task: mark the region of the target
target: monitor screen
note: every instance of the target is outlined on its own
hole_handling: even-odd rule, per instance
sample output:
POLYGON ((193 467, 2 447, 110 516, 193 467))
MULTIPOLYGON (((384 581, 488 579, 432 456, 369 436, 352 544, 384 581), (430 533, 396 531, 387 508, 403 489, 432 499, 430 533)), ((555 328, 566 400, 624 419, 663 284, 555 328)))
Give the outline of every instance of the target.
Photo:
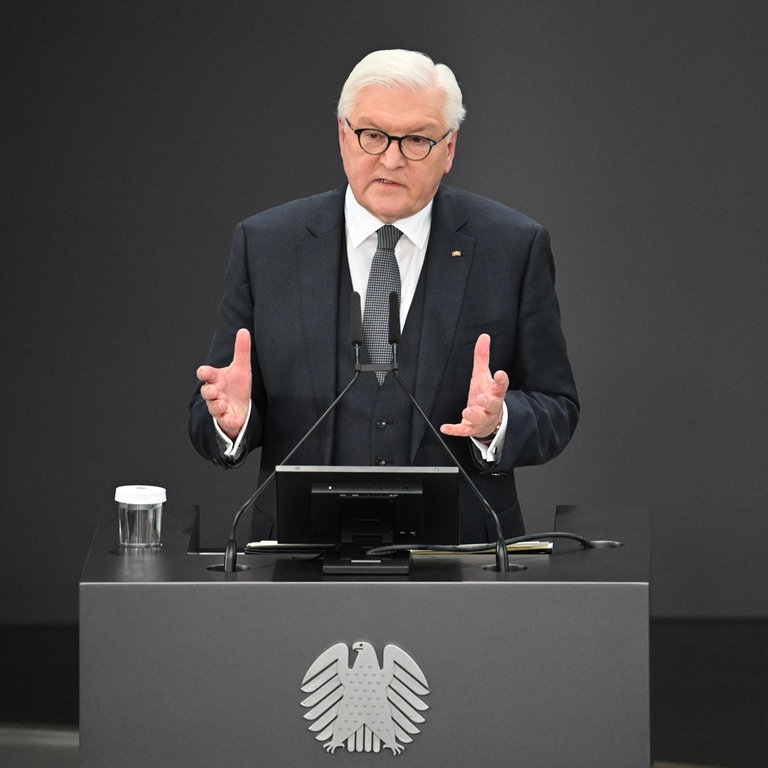
POLYGON ((364 566, 366 549, 388 545, 459 544, 458 485, 458 471, 457 467, 337 466, 308 466, 278 465, 276 470, 277 516, 277 539, 280 544, 313 544, 335 549, 343 561, 359 561, 364 566))

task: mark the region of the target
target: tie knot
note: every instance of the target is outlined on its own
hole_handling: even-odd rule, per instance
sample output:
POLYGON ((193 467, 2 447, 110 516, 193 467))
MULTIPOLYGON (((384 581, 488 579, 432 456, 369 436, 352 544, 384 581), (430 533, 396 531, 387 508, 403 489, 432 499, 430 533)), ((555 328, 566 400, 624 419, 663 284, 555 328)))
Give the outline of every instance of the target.
POLYGON ((378 242, 378 248, 382 248, 390 250, 394 250, 394 248, 402 234, 402 232, 393 225, 385 225, 377 230, 378 242))

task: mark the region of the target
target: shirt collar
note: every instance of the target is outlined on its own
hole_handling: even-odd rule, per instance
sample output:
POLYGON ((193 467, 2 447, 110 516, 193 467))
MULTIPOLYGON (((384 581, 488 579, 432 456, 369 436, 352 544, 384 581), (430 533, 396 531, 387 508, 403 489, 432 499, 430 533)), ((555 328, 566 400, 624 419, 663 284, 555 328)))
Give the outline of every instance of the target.
MULTIPOLYGON (((345 198, 345 221, 353 249, 359 247, 361 243, 377 231, 384 224, 357 202, 349 186, 347 186, 345 198)), ((425 248, 429 236, 431 220, 432 200, 425 207, 413 215, 392 223, 415 245, 419 248, 425 248)))

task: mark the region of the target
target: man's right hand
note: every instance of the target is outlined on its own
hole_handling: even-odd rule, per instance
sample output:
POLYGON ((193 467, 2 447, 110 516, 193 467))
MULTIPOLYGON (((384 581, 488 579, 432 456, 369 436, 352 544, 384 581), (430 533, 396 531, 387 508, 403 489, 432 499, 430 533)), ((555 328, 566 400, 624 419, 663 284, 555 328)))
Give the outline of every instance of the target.
POLYGON ((240 329, 236 335, 233 359, 229 366, 221 368, 204 365, 197 369, 196 376, 203 384, 200 391, 210 413, 214 418, 223 432, 232 440, 236 438, 243 426, 248 415, 252 382, 251 359, 251 341, 248 329, 240 329))

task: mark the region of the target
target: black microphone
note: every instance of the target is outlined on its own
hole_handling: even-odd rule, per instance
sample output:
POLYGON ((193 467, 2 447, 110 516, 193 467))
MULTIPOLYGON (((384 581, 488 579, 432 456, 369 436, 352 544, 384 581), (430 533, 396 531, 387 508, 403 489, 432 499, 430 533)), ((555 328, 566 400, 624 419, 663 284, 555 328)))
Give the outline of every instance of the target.
MULTIPOLYGON (((353 292, 350 298, 350 343, 354 346, 355 366, 353 377, 327 409, 302 437, 281 462, 285 465, 342 400, 359 378, 360 372, 367 367, 359 364, 360 348, 363 343, 363 339, 361 301, 359 293, 353 292)), ((236 513, 232 522, 230 536, 225 551, 224 565, 210 566, 208 570, 220 570, 226 572, 234 572, 238 570, 237 561, 236 529, 241 516, 258 498, 277 473, 274 469, 267 478, 243 504, 236 513)))
POLYGON ((395 290, 389 293, 389 316, 388 320, 389 336, 389 345, 396 345, 400 343, 401 337, 400 312, 399 307, 400 302, 398 293, 395 290))
POLYGON ((357 352, 364 343, 363 328, 363 320, 361 304, 361 298, 358 292, 353 291, 350 298, 350 322, 349 333, 350 344, 357 352))
POLYGON ((470 488, 494 523, 497 535, 496 546, 496 570, 507 573, 510 569, 507 548, 501 524, 498 515, 471 479, 468 474, 447 445, 438 430, 435 428, 401 378, 397 361, 397 347, 401 338, 399 307, 399 295, 394 291, 389 294, 389 342, 393 348, 393 362, 391 368, 397 382, 401 388, 428 426, 432 433, 446 452, 465 480, 470 488))
POLYGON ((398 353, 398 348, 401 338, 401 332, 399 302, 399 294, 393 290, 389 295, 389 306, 388 329, 389 343, 392 348, 392 363, 390 369, 394 373, 399 370, 398 353))

